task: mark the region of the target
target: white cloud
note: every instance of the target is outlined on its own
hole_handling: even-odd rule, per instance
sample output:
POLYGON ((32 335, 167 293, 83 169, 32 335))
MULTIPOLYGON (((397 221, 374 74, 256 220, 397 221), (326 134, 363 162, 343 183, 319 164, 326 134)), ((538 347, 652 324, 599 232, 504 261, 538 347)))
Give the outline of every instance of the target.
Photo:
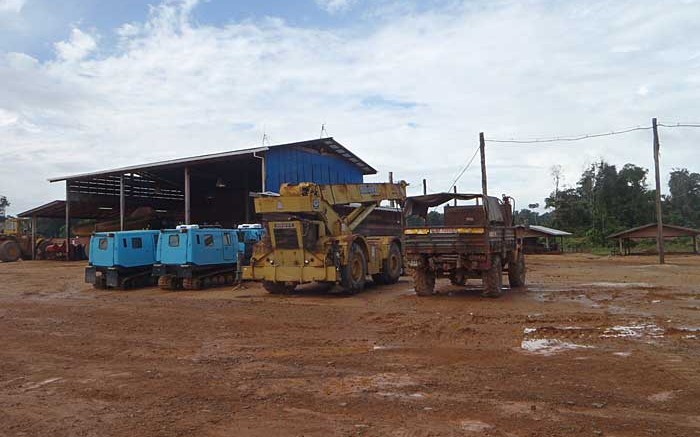
POLYGON ((77 28, 73 28, 69 40, 57 42, 54 46, 58 56, 61 60, 69 62, 82 60, 97 48, 97 42, 94 37, 89 34, 83 32, 77 28))
MULTIPOLYGON (((44 182, 47 177, 250 146, 260 143, 264 126, 272 143, 316 138, 324 121, 330 133, 379 170, 381 179, 390 171, 412 183, 411 192, 420 192, 420 180, 425 176, 432 191, 444 190, 476 147, 479 130, 489 137, 529 137, 597 132, 648 123, 653 115, 667 121, 698 121, 697 102, 700 97, 700 35, 695 31, 700 15, 698 8, 679 2, 670 7, 649 1, 610 3, 579 0, 559 4, 504 2, 481 8, 470 6, 384 17, 372 32, 364 33, 289 26, 277 18, 215 26, 195 25, 188 15, 196 3, 167 2, 153 7, 149 21, 120 26, 118 47, 104 49, 97 38, 75 28, 68 41, 56 43, 57 59, 41 63, 19 53, 0 57, 0 99, 2 106, 0 133, 4 163, 0 175, 0 193, 10 196, 14 213, 63 195, 61 186, 44 182), (640 96, 640 84, 653 84, 653 92, 640 96), (616 47, 638 47, 642 50, 612 50, 616 47)), ((616 164, 632 162, 648 167, 653 165, 649 133, 641 132, 565 145, 520 147, 487 144, 491 193, 512 193, 521 205, 542 201, 553 188, 548 168, 561 163, 568 181, 575 182, 585 163, 604 157, 616 164)), ((662 131, 664 172, 672 167, 696 165, 699 133, 692 130, 662 131)), ((462 190, 479 190, 478 159, 458 184, 462 190)))
POLYGON ((20 13, 23 7, 27 0, 0 0, 0 14, 5 13, 16 13, 14 14, 20 13))
POLYGON ((343 12, 349 10, 358 0, 316 0, 317 5, 328 12, 332 14, 339 12, 343 12))

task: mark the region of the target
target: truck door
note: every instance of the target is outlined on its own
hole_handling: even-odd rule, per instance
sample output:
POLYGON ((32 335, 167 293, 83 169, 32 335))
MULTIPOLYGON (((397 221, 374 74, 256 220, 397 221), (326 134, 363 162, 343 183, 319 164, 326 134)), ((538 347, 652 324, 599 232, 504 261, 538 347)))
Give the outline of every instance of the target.
POLYGON ((235 251, 235 247, 233 238, 231 232, 223 232, 223 259, 226 261, 230 261, 234 260, 235 251))

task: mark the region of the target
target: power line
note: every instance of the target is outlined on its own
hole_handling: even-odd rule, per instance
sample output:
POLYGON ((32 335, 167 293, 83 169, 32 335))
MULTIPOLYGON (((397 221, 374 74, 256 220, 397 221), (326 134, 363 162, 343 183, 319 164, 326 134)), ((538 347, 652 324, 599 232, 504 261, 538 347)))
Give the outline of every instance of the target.
POLYGON ((593 138, 624 134, 635 131, 646 130, 652 129, 652 126, 638 126, 636 127, 603 133, 593 134, 587 134, 569 137, 557 137, 528 140, 512 139, 486 139, 485 141, 493 143, 509 143, 524 144, 543 143, 566 142, 578 141, 593 138))
POLYGON ((684 127, 700 127, 700 123, 681 123, 669 124, 659 123, 656 125, 669 128, 684 127))
POLYGON ((446 192, 450 192, 462 176, 470 166, 474 160, 476 156, 479 151, 480 147, 477 147, 474 153, 467 163, 454 180, 451 185, 446 192))

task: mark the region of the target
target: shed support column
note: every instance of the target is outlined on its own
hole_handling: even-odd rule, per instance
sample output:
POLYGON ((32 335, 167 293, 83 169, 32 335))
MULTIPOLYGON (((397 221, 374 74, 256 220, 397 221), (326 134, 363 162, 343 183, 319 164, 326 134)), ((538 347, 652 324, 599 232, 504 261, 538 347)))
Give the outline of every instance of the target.
POLYGON ((66 261, 70 261, 70 200, 69 181, 66 181, 66 192, 65 215, 65 237, 66 261))
POLYGON ((619 244, 619 254, 622 256, 626 255, 625 254, 624 249, 623 238, 621 238, 618 240, 619 244))
POLYGON ((36 238, 37 220, 38 222, 36 215, 32 215, 31 218, 31 246, 32 260, 36 260, 36 238))
POLYGON ((185 224, 187 225, 191 224, 191 189, 190 182, 191 174, 190 167, 186 167, 184 175, 185 197, 185 224))
POLYGON ((120 177, 119 199, 120 217, 120 230, 123 231, 125 230, 125 185, 124 176, 123 173, 120 177))
POLYGON ((699 250, 698 244, 698 240, 697 235, 694 235, 693 238, 693 252, 694 254, 698 254, 699 250))

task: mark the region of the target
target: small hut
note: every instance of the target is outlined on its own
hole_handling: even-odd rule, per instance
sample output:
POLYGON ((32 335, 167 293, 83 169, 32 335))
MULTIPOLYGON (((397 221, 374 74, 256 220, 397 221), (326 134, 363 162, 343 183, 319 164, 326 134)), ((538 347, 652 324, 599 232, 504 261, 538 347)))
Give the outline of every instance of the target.
POLYGON ((573 235, 568 232, 543 226, 535 225, 517 225, 517 237, 522 240, 525 253, 555 254, 559 254, 563 253, 564 241, 564 237, 573 235))
MULTIPOLYGON (((607 237, 618 241, 619 254, 624 255, 630 255, 632 250, 632 241, 638 241, 648 239, 656 240, 657 236, 657 223, 651 223, 649 224, 633 228, 612 234, 607 237)), ((693 253, 697 254, 700 250, 698 246, 698 235, 700 235, 700 230, 668 224, 663 224, 663 228, 662 235, 664 240, 682 237, 688 237, 692 238, 693 253)))

